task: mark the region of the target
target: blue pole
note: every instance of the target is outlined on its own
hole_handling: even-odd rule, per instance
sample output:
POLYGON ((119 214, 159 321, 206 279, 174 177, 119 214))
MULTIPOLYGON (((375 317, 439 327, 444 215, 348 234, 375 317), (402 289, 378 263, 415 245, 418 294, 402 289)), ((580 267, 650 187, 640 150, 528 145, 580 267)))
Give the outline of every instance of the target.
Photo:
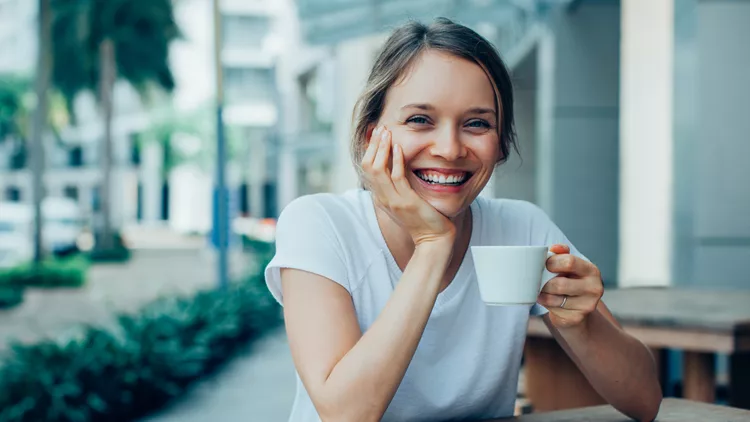
POLYGON ((216 237, 218 245, 218 272, 219 284, 221 288, 226 288, 228 284, 228 234, 229 229, 228 224, 228 204, 226 180, 225 176, 226 158, 226 145, 224 133, 223 116, 223 105, 218 103, 217 108, 217 197, 218 204, 216 208, 218 215, 215 220, 216 224, 216 237))
POLYGON ((224 97, 223 86, 223 68, 221 58, 222 41, 221 36, 221 19, 220 0, 213 0, 215 46, 214 51, 216 78, 216 97, 217 101, 216 108, 217 157, 216 168, 216 186, 217 190, 216 197, 217 203, 215 209, 217 213, 214 219, 214 234, 218 248, 218 279, 220 288, 225 289, 228 285, 228 217, 228 202, 225 172, 226 162, 226 145, 224 133, 223 114, 224 97))

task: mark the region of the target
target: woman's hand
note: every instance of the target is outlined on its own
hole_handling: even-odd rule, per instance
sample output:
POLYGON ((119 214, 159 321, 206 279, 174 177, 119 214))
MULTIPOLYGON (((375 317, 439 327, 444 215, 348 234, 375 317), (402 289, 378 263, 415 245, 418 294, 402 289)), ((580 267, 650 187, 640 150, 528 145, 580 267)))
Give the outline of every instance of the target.
POLYGON ((368 147, 361 163, 368 186, 371 190, 377 206, 386 212, 392 219, 409 233, 415 245, 440 240, 449 240, 451 244, 455 238, 456 227, 452 222, 416 193, 411 187, 407 179, 402 146, 392 144, 391 134, 385 126, 379 126, 372 133, 368 147), (392 171, 389 165, 392 150, 392 171))
POLYGON ((600 271, 594 264, 571 254, 568 246, 562 245, 554 245, 549 249, 555 254, 546 261, 547 270, 558 275, 546 283, 539 296, 538 303, 546 307, 549 311, 550 322, 557 328, 565 328, 581 326, 585 323, 589 314, 595 311, 604 291, 600 271))

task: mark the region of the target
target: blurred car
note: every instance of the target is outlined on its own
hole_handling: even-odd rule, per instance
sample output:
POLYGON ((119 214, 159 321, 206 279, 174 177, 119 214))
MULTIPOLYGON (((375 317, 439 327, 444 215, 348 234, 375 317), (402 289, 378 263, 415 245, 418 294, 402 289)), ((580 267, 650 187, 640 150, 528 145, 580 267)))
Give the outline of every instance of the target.
MULTIPOLYGON (((81 236, 85 235, 83 215, 76 202, 68 198, 48 197, 42 203, 42 214, 44 218, 42 239, 45 250, 57 255, 65 255, 77 251, 81 236)), ((0 202, 0 267, 9 267, 28 261, 33 258, 33 207, 29 204, 5 202, 0 202)))
POLYGON ((29 260, 33 253, 31 239, 29 238, 24 217, 25 213, 24 207, 20 204, 12 203, 0 203, 0 268, 11 267, 29 260))

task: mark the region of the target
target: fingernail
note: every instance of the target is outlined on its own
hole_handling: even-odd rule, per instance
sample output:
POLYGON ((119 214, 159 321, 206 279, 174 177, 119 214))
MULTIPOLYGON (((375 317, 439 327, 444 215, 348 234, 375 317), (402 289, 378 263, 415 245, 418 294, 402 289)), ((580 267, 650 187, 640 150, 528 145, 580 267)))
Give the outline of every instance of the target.
POLYGON ((388 134, 387 130, 383 130, 381 134, 381 138, 383 141, 387 140, 388 134))
POLYGON ((375 136, 379 135, 380 131, 382 130, 382 126, 377 126, 373 133, 373 136, 375 136))

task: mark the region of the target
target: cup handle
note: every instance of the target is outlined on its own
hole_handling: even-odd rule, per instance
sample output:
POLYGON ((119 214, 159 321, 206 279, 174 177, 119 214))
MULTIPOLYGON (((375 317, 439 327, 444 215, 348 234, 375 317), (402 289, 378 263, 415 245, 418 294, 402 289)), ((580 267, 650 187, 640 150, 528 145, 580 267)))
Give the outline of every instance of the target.
POLYGON ((541 291, 546 283, 557 275, 557 274, 549 272, 546 267, 546 260, 555 255, 557 255, 553 252, 548 250, 547 253, 545 261, 545 265, 541 276, 542 278, 540 285, 539 293, 541 293, 541 291))

